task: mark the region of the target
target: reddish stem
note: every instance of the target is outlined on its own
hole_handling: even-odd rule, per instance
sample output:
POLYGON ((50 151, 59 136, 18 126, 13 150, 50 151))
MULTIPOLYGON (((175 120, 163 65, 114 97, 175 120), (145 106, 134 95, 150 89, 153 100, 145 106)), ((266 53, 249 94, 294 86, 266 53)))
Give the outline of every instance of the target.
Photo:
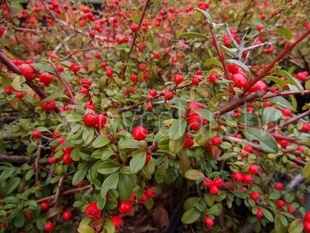
POLYGON ((294 42, 286 44, 282 52, 265 68, 260 75, 259 75, 253 80, 250 83, 244 90, 243 95, 248 92, 251 87, 260 80, 264 78, 275 65, 275 64, 281 60, 298 44, 310 34, 310 26, 305 32, 298 36, 294 42))
POLYGON ((121 79, 125 79, 126 70, 131 54, 136 43, 138 32, 139 32, 144 18, 146 13, 147 8, 150 2, 150 0, 146 0, 146 2, 141 16, 140 20, 138 24, 138 29, 136 33, 135 31, 133 38, 130 49, 128 53, 124 64, 122 68, 121 77, 121 79))
POLYGON ((68 84, 64 79, 61 74, 61 73, 56 70, 56 75, 57 77, 61 82, 64 86, 66 90, 67 91, 72 103, 75 104, 76 104, 76 100, 71 90, 69 85, 68 84))

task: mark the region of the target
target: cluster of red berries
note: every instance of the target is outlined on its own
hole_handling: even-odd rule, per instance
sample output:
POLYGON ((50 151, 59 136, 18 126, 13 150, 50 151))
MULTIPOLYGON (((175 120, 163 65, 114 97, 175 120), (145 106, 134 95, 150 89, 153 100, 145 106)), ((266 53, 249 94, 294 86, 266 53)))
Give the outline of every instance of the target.
POLYGON ((213 180, 209 178, 204 178, 202 182, 202 185, 210 191, 208 192, 212 195, 218 195, 220 191, 220 189, 224 186, 224 182, 222 178, 216 177, 218 178, 214 178, 213 180))
POLYGON ((188 104, 187 109, 187 118, 188 124, 191 130, 197 131, 203 126, 208 124, 209 123, 207 119, 203 117, 194 110, 202 109, 204 108, 203 104, 202 104, 198 102, 192 102, 188 104))
POLYGON ((89 127, 94 127, 100 129, 106 126, 107 117, 103 114, 98 114, 94 112, 89 112, 84 115, 83 120, 84 124, 89 127))

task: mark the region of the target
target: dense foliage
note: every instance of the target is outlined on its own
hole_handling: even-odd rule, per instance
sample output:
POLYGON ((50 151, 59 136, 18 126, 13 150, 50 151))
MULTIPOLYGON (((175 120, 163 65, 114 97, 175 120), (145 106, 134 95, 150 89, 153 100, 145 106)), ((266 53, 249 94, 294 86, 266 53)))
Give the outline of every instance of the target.
POLYGON ((310 176, 309 149, 310 142, 309 103, 310 84, 309 77, 310 57, 308 52, 310 43, 309 2, 298 0, 243 1, 223 0, 214 1, 104 0, 101 9, 75 1, 33 0, 24 5, 14 1, 2 0, 0 7, 0 192, 0 232, 79 232, 84 233, 121 231, 126 223, 123 218, 132 212, 131 218, 135 218, 133 207, 144 206, 148 211, 156 207, 168 191, 174 197, 184 196, 182 223, 186 225, 183 232, 191 228, 195 232, 310 232, 310 209, 307 204, 307 180, 310 176))

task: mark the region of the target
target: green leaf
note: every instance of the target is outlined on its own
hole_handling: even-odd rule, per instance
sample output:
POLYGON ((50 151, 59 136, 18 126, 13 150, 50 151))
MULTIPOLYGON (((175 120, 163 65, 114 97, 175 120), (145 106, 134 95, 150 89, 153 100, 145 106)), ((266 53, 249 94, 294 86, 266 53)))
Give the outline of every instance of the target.
MULTIPOLYGON (((283 225, 282 221, 281 220, 282 215, 276 215, 275 218, 275 233, 280 233, 287 232, 287 227, 283 225)), ((283 217, 285 218, 284 215, 283 217)))
POLYGON ((103 181, 101 189, 100 194, 102 198, 106 198, 106 196, 107 192, 111 189, 116 189, 118 185, 119 179, 119 175, 118 173, 114 173, 110 175, 103 181))
POLYGON ((129 164, 131 172, 135 174, 136 173, 142 169, 144 167, 146 159, 146 152, 139 152, 138 154, 134 155, 132 159, 131 159, 129 164))
POLYGON ((180 152, 183 148, 184 142, 183 138, 183 137, 176 140, 170 140, 169 143, 169 150, 174 154, 176 154, 180 152))
POLYGON ((186 33, 182 33, 181 32, 180 37, 192 38, 196 38, 201 39, 199 38, 203 39, 207 39, 209 38, 205 35, 200 33, 194 32, 184 32, 186 33))
POLYGON ((16 170, 16 168, 14 167, 10 167, 3 169, 0 176, 0 182, 1 182, 12 176, 13 174, 16 170))
POLYGON ((14 220, 14 226, 17 228, 19 228, 23 226, 25 222, 25 220, 24 213, 22 212, 20 212, 16 217, 14 220))
POLYGON ((243 63, 238 60, 232 59, 226 59, 227 64, 228 63, 232 63, 235 64, 240 67, 245 71, 248 73, 251 73, 248 67, 243 63))
POLYGON ((277 73, 281 76, 285 78, 290 81, 290 84, 292 84, 297 87, 300 91, 303 96, 304 92, 304 89, 300 82, 294 77, 291 74, 284 70, 281 70, 277 73))
POLYGON ((263 122, 266 123, 278 121, 282 116, 283 115, 281 111, 278 109, 274 107, 266 107, 265 109, 264 107, 262 118, 263 122))
MULTIPOLYGON (((53 99, 69 99, 69 98, 66 94, 60 93, 56 93, 49 95, 41 101, 45 101, 53 99)), ((82 117, 81 118, 82 120, 82 117)))
POLYGON ((280 192, 277 190, 273 189, 270 194, 269 197, 270 200, 276 200, 280 198, 281 196, 281 192, 280 192))
POLYGON ((41 63, 32 63, 31 65, 37 68, 41 71, 43 71, 47 72, 51 74, 55 74, 55 72, 54 68, 53 68, 49 65, 41 63))
POLYGON ((278 96, 276 97, 270 98, 269 100, 270 102, 282 107, 292 109, 290 110, 294 110, 294 109, 290 102, 288 101, 284 98, 280 96, 278 96))
POLYGON ((214 121, 214 117, 212 112, 210 110, 206 109, 196 109, 195 112, 196 112, 201 116, 205 118, 210 122, 208 123, 212 123, 214 121))
POLYGON ((263 151, 270 153, 276 153, 278 150, 278 148, 276 140, 268 133, 260 129, 252 128, 247 128, 241 132, 246 136, 246 138, 250 140, 258 140, 261 147, 263 151))
POLYGON ((187 179, 191 180, 195 180, 202 179, 205 177, 203 173, 198 170, 194 169, 189 169, 191 170, 186 171, 184 175, 187 179))
POLYGON ((100 173, 105 175, 108 174, 114 173, 118 171, 121 167, 122 166, 118 163, 111 161, 105 161, 101 163, 98 166, 97 171, 100 173))
POLYGON ((109 145, 110 140, 107 136, 103 135, 99 135, 94 141, 92 144, 94 148, 98 148, 106 146, 108 143, 109 145))
POLYGON ((218 59, 214 58, 209 58, 204 62, 204 66, 208 66, 208 67, 212 65, 218 66, 218 67, 222 68, 222 64, 218 59))
POLYGON ((12 178, 7 182, 6 187, 3 191, 3 196, 6 196, 13 192, 20 184, 21 179, 18 177, 14 177, 12 178))
POLYGON ((186 121, 183 119, 177 119, 176 121, 175 119, 169 129, 169 138, 172 140, 177 140, 182 137, 185 133, 187 125, 187 121, 186 121))
POLYGON ((288 232, 291 233, 299 233, 303 232, 303 225, 302 220, 297 219, 293 221, 289 226, 288 232))
POLYGON ((193 209, 188 210, 183 213, 185 214, 183 214, 181 219, 182 223, 186 224, 190 224, 196 222, 194 221, 198 220, 201 215, 201 214, 202 213, 197 210, 193 208, 193 209))
POLYGON ((289 41, 292 37, 292 33, 290 29, 282 27, 283 28, 279 28, 277 31, 279 34, 283 35, 286 39, 287 40, 289 41))
POLYGON ((85 144, 86 145, 90 144, 92 140, 93 140, 95 136, 94 131, 94 129, 89 127, 85 127, 85 129, 82 135, 82 138, 85 144))
POLYGON ((271 212, 268 210, 264 208, 261 208, 262 211, 266 219, 267 219, 271 222, 274 222, 274 218, 271 212))
POLYGON ((104 228, 106 231, 106 233, 114 233, 115 231, 115 227, 111 220, 110 219, 106 219, 105 221, 104 228))
POLYGON ((212 24, 213 21, 209 13, 208 12, 203 10, 199 8, 195 8, 194 10, 198 11, 202 14, 204 15, 207 20, 208 23, 211 24, 212 24))
POLYGON ((216 216, 220 214, 222 211, 222 205, 220 204, 216 204, 214 205, 213 205, 208 209, 206 213, 209 215, 216 215, 216 216))
POLYGON ((88 166, 84 166, 82 169, 78 169, 74 175, 72 179, 72 185, 76 186, 74 185, 76 185, 84 179, 86 175, 88 170, 88 166))
POLYGON ((259 122, 257 116, 254 114, 247 113, 243 113, 238 119, 237 117, 237 122, 244 124, 248 126, 258 126, 259 124, 259 122))
POLYGON ((132 177, 132 175, 128 174, 120 174, 120 176, 118 186, 118 191, 121 200, 128 200, 130 198, 134 185, 132 177))
POLYGON ((140 143, 139 142, 139 141, 133 139, 123 138, 123 137, 119 140, 118 147, 120 149, 131 149, 140 148, 142 147, 140 143))
POLYGON ((79 233, 95 233, 95 230, 91 227, 88 225, 84 224, 80 224, 77 230, 79 233))
POLYGON ((198 203, 200 199, 199 197, 191 197, 189 198, 188 198, 184 201, 183 206, 184 210, 188 210, 194 208, 196 203, 198 203))
POLYGON ((13 80, 11 84, 11 85, 14 89, 14 90, 18 91, 22 91, 22 89, 21 85, 24 81, 25 83, 25 78, 22 76, 16 76, 13 80))

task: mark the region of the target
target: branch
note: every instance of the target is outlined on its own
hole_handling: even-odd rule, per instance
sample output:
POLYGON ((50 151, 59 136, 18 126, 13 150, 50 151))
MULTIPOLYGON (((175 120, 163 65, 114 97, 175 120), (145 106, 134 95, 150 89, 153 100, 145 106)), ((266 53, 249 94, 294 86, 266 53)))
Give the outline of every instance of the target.
POLYGON ((10 155, 0 154, 0 161, 3 161, 17 163, 26 163, 30 160, 24 156, 14 155, 10 155))
POLYGON ((38 145, 37 146, 36 155, 34 168, 35 172, 35 183, 36 185, 39 181, 39 173, 40 169, 39 166, 39 162, 41 155, 42 143, 42 139, 39 139, 38 145))
POLYGON ((59 71, 56 70, 58 69, 55 69, 57 78, 59 79, 64 86, 69 95, 70 98, 72 103, 75 104, 77 103, 75 98, 68 84, 64 79, 59 71))
POLYGON ((231 100, 228 104, 223 107, 219 109, 212 113, 216 116, 219 116, 231 111, 242 105, 247 102, 251 102, 263 96, 263 92, 259 91, 260 92, 257 92, 247 95, 243 97, 239 98, 238 97, 231 100))
POLYGON ((284 48, 282 52, 264 69, 260 75, 259 75, 253 80, 250 83, 244 90, 243 95, 248 92, 251 87, 260 80, 264 78, 275 65, 277 63, 282 59, 298 44, 310 34, 310 28, 307 28, 307 30, 299 36, 296 39, 293 43, 287 43, 284 48))
POLYGON ((147 8, 150 2, 150 0, 146 0, 146 2, 141 16, 140 20, 138 24, 138 31, 134 33, 134 34, 130 49, 128 53, 124 64, 123 65, 121 73, 121 79, 124 80, 125 78, 126 69, 132 52, 136 42, 138 33, 139 32, 144 18, 146 13, 147 8))

